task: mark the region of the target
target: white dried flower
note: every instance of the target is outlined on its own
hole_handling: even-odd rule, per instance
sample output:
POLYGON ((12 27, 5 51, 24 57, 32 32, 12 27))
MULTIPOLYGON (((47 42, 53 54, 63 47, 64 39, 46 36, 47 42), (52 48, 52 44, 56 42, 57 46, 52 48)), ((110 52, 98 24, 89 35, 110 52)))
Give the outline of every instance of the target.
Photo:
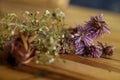
POLYGON ((56 46, 55 47, 54 45, 53 50, 56 50, 56 46))
POLYGON ((41 12, 37 11, 35 12, 38 14, 41 12))
POLYGON ((11 31, 11 35, 14 35, 16 33, 13 31, 11 31))
POLYGON ((39 27, 39 31, 42 31, 41 27, 40 29, 39 27))
POLYGON ((39 60, 36 60, 36 64, 39 64, 40 63, 39 60))
POLYGON ((59 56, 59 53, 55 53, 55 56, 59 56))
POLYGON ((53 43, 54 41, 53 37, 50 37, 50 43, 53 43))
POLYGON ((36 20, 36 23, 40 22, 38 21, 40 20, 36 20))
POLYGON ((45 12, 46 14, 50 14, 50 13, 47 9, 45 12))
POLYGON ((47 10, 46 10, 44 15, 47 16, 51 15, 49 14, 51 13, 47 10))
POLYGON ((25 11, 25 12, 28 16, 30 13, 29 11, 25 11))
POLYGON ((74 35, 71 35, 72 38, 74 38, 74 35))
POLYGON ((62 35, 62 39, 63 38, 66 36, 62 35))
POLYGON ((49 63, 51 63, 55 61, 54 57, 53 59, 52 57, 49 61, 49 63))
POLYGON ((61 10, 60 15, 64 17, 65 17, 65 15, 61 10))

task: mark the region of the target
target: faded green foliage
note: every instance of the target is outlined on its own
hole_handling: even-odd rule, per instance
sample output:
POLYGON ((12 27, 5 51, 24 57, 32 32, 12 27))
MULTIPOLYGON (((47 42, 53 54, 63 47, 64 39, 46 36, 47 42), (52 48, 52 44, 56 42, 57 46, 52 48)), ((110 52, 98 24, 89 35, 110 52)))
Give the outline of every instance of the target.
POLYGON ((9 41, 13 40, 16 36, 19 36, 19 34, 29 34, 29 36, 24 36, 29 38, 24 38, 23 39, 24 42, 24 39, 27 39, 27 42, 30 44, 26 45, 25 44, 25 48, 27 45, 28 49, 30 45, 31 48, 31 46, 37 48, 35 57, 36 63, 47 64, 54 62, 54 61, 58 55, 60 49, 58 45, 58 43, 61 39, 64 34, 64 28, 63 28, 65 24, 64 25, 64 20, 65 16, 63 12, 59 9, 57 9, 51 13, 47 10, 45 11, 43 15, 39 14, 39 12, 38 11, 34 13, 33 13, 26 11, 25 12, 23 15, 24 19, 23 20, 19 19, 17 15, 13 13, 10 13, 5 16, 0 22, 0 48, 3 49, 6 42, 9 41))

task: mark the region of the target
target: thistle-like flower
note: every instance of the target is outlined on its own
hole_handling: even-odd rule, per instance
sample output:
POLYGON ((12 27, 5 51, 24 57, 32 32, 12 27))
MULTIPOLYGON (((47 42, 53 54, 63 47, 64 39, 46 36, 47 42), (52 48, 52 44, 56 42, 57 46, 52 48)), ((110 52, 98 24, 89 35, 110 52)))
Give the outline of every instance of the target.
POLYGON ((106 55, 111 56, 113 55, 113 51, 115 47, 113 46, 109 46, 106 44, 99 42, 98 41, 98 45, 102 51, 102 56, 108 56, 106 55))
POLYGON ((83 27, 79 25, 76 25, 76 27, 72 29, 71 28, 69 33, 72 35, 72 38, 69 39, 74 43, 75 54, 77 54, 85 56, 101 57, 103 54, 110 55, 111 55, 113 51, 113 47, 111 46, 106 46, 102 44, 101 43, 101 46, 99 42, 99 46, 94 45, 93 41, 104 34, 105 33, 110 33, 110 30, 106 27, 108 26, 106 22, 104 21, 103 20, 103 14, 98 15, 100 16, 91 17, 90 21, 86 22, 85 26, 83 27))
POLYGON ((89 36, 85 34, 85 32, 84 27, 80 26, 77 26, 76 29, 76 34, 74 31, 73 38, 71 38, 74 44, 75 48, 75 54, 80 54, 81 55, 85 53, 85 47, 87 47, 93 44, 93 40, 89 38, 89 36))
POLYGON ((101 36, 105 33, 110 33, 110 32, 109 28, 106 27, 108 27, 107 23, 103 20, 103 14, 98 15, 100 16, 95 16, 94 18, 93 15, 90 19, 90 21, 86 22, 85 26, 86 34, 88 34, 91 39, 96 39, 101 36))
POLYGON ((102 52, 99 47, 100 46, 91 45, 93 46, 88 47, 89 55, 90 53, 93 57, 97 58, 101 57, 102 53, 102 52))

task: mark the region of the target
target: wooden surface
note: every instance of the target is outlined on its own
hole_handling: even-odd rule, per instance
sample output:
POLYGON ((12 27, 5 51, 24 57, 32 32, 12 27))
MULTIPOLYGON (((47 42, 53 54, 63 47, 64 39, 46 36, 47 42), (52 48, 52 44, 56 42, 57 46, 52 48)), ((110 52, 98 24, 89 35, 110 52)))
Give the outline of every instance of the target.
MULTIPOLYGON (((68 26, 74 26, 74 23, 79 23, 83 25, 84 25, 84 21, 87 21, 91 15, 98 15, 96 14, 102 13, 105 15, 105 19, 108 23, 111 30, 111 34, 109 35, 105 35, 103 39, 101 38, 100 40, 116 47, 114 53, 114 54, 110 59, 100 58, 91 58, 83 57, 75 55, 61 55, 61 58, 63 58, 58 60, 58 61, 51 65, 47 66, 41 65, 37 65, 32 62, 26 65, 22 65, 20 66, 16 69, 14 68, 10 68, 4 65, 0 65, 0 80, 120 80, 120 36, 119 38, 120 33, 120 29, 119 25, 120 21, 120 14, 113 13, 111 12, 107 12, 99 10, 90 9, 86 8, 71 6, 70 7, 65 10, 64 9, 66 16, 66 21, 68 26), (65 62, 62 60, 65 59, 65 62)), ((48 9, 53 10, 50 8, 42 8, 38 6, 28 6, 24 5, 23 7, 19 6, 15 7, 17 5, 13 4, 15 5, 2 5, 1 14, 3 14, 7 12, 15 12, 18 14, 22 11, 26 9, 34 11, 37 10, 43 10, 48 9)))

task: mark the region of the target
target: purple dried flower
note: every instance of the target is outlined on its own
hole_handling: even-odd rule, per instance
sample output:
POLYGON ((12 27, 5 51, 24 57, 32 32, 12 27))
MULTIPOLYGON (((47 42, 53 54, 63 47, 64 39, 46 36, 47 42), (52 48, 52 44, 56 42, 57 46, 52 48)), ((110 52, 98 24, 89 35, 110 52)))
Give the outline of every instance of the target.
POLYGON ((76 25, 76 28, 72 29, 71 30, 70 29, 67 31, 72 34, 71 35, 72 37, 70 37, 68 40, 69 40, 69 42, 72 42, 75 50, 75 54, 79 54, 81 55, 85 53, 85 50, 84 49, 85 49, 86 45, 87 47, 93 44, 93 40, 91 38, 89 38, 89 36, 87 34, 85 34, 85 30, 84 27, 78 25, 76 25), (72 33, 71 33, 72 30, 72 33), (69 30, 70 30, 70 31, 69 30))
POLYGON ((80 36, 75 42, 75 46, 74 44, 75 48, 75 54, 80 54, 80 55, 84 54, 84 50, 85 46, 84 42, 80 39, 82 38, 80 36))
POLYGON ((81 38, 81 42, 82 40, 85 44, 87 46, 92 45, 90 44, 94 41, 88 36, 90 35, 86 34, 85 28, 79 25, 76 25, 75 29, 72 29, 70 32, 68 29, 69 34, 72 30, 71 36, 73 37, 69 38, 69 40, 74 42, 78 39, 81 38))
POLYGON ((87 47, 93 44, 92 42, 94 41, 87 36, 83 35, 81 36, 79 36, 78 39, 75 40, 75 50, 76 54, 84 54, 85 52, 85 47, 87 47))
POLYGON ((115 47, 113 46, 106 46, 103 50, 103 54, 111 56, 112 54, 113 56, 113 51, 115 47))
POLYGON ((100 50, 99 46, 91 45, 92 46, 87 46, 84 44, 85 43, 81 41, 77 42, 76 40, 75 50, 77 55, 78 54, 84 56, 90 56, 97 57, 97 58, 101 56, 102 55, 102 51, 100 50))
POLYGON ((90 20, 91 21, 86 22, 85 28, 86 32, 86 34, 88 34, 91 39, 96 39, 100 36, 101 36, 105 33, 110 33, 110 31, 107 27, 108 25, 107 24, 103 19, 103 14, 98 15, 100 16, 96 16, 94 17, 92 16, 90 20))
POLYGON ((93 44, 93 39, 92 39, 87 35, 83 35, 82 39, 83 37, 82 41, 83 39, 84 42, 86 46, 89 46, 93 44))
POLYGON ((102 55, 102 51, 100 50, 99 46, 91 45, 93 46, 90 46, 88 51, 89 51, 90 54, 94 57, 98 58, 102 55))
POLYGON ((115 47, 113 46, 107 46, 107 45, 100 42, 98 42, 98 45, 101 49, 103 53, 103 55, 106 55, 104 56, 109 55, 109 56, 113 55, 113 51, 115 47))
MULTIPOLYGON (((93 42, 93 41, 104 34, 105 33, 110 33, 110 30, 106 27, 108 26, 106 22, 103 19, 103 14, 98 15, 100 16, 95 16, 94 18, 93 16, 89 19, 91 20, 87 22, 85 26, 86 27, 79 26, 81 25, 76 25, 76 27, 75 28, 71 28, 66 31, 68 31, 67 34, 68 36, 69 34, 68 41, 69 44, 72 43, 74 47, 75 54, 78 54, 84 56, 90 56, 97 57, 97 58, 102 56, 103 54, 108 55, 112 55, 113 51, 113 48, 115 47, 111 46, 106 46, 101 43, 100 42, 98 46, 95 46, 93 42)), ((61 49, 62 51, 63 54, 65 51, 65 49, 64 48, 61 49)))

